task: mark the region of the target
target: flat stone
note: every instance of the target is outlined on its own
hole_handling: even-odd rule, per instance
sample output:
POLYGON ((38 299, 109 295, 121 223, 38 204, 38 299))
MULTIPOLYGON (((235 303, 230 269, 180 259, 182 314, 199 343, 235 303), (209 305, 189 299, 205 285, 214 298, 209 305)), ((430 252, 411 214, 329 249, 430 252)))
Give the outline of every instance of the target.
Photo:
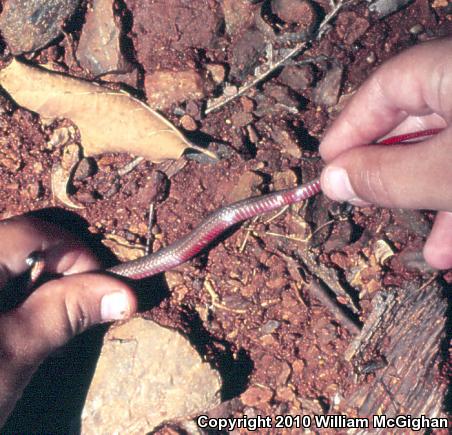
POLYGON ((219 404, 219 393, 221 382, 218 373, 205 363, 186 339, 179 333, 159 326, 153 322, 139 318, 134 318, 127 323, 111 328, 105 337, 104 344, 88 394, 82 416, 82 433, 86 435, 95 434, 132 433, 148 433, 163 422, 182 419, 203 413, 219 404))
POLYGON ((61 34, 63 24, 75 11, 80 1, 68 0, 8 0, 7 2, 3 2, 4 8, 0 18, 0 30, 12 54, 15 55, 34 51, 44 47, 61 34))
POLYGON ((312 67, 309 65, 298 66, 294 65, 289 65, 284 67, 281 73, 278 78, 281 83, 288 86, 298 93, 308 88, 311 84, 313 80, 313 76, 312 67))
POLYGON ((132 71, 131 65, 126 61, 121 52, 121 24, 118 17, 113 13, 113 0, 94 0, 92 7, 88 9, 85 22, 78 46, 77 51, 77 58, 81 66, 96 76, 98 76, 112 72, 118 72, 123 73, 132 71))
POLYGON ((338 35, 347 45, 351 45, 361 37, 365 34, 369 27, 369 22, 365 18, 361 17, 356 13, 351 11, 349 12, 344 12, 340 13, 336 20, 336 31, 338 35))
POLYGON ((335 105, 338 101, 340 95, 340 91, 343 73, 343 67, 340 65, 334 65, 326 74, 319 84, 315 90, 314 97, 316 104, 326 107, 330 107, 335 105))
POLYGON ((205 91, 201 75, 195 70, 182 70, 178 71, 160 70, 151 74, 147 74, 145 78, 145 89, 149 104, 154 108, 163 109, 170 107, 173 103, 179 103, 184 101, 202 99, 205 95, 205 91))
POLYGON ((255 67, 260 64, 260 59, 264 52, 265 52, 266 42, 264 35, 256 30, 252 29, 245 32, 235 43, 232 49, 231 70, 231 75, 237 79, 242 80, 254 72, 255 67))

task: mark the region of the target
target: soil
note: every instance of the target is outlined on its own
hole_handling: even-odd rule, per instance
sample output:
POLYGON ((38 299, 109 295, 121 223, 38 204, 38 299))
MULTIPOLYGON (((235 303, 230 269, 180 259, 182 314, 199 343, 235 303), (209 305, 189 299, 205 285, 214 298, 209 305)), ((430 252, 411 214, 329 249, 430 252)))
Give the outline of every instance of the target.
MULTIPOLYGON (((161 112, 197 144, 220 152, 224 158, 215 163, 185 157, 176 164, 143 162, 123 176, 121 172, 132 156, 108 154, 86 161, 79 177, 75 177, 70 190, 71 197, 86 208, 75 211, 82 220, 78 228, 87 230, 86 237, 99 240, 114 234, 133 244, 145 245, 148 235, 148 207, 153 202, 156 213, 151 233, 153 251, 178 239, 215 209, 241 198, 293 185, 317 177, 322 165, 317 153, 319 139, 349 97, 379 64, 407 47, 451 32, 450 8, 423 0, 416 0, 406 8, 380 20, 368 11, 366 1, 345 7, 326 34, 295 59, 315 58, 311 65, 292 65, 280 75, 280 69, 245 95, 204 116, 205 100, 221 95, 225 83, 208 74, 215 65, 217 74, 226 74, 231 85, 239 86, 265 58, 266 42, 254 23, 261 14, 266 25, 276 30, 278 37, 272 42, 274 51, 292 47, 296 42, 283 37, 298 31, 296 24, 283 22, 266 3, 239 1, 243 20, 234 20, 233 12, 225 26, 221 2, 216 0, 172 1, 143 1, 117 1, 118 14, 122 15, 128 59, 139 69, 139 86, 131 91, 145 99, 146 78, 158 69, 197 70, 206 80, 204 100, 175 103, 161 112), (318 92, 329 70, 340 68, 339 99, 328 107, 321 102, 330 101, 335 89, 318 92), (164 188, 156 187, 156 179, 165 184, 164 188)), ((404 287, 407 282, 420 287, 432 277, 432 272, 418 257, 431 224, 432 214, 383 209, 346 207, 319 196, 312 200, 259 218, 233 229, 203 255, 165 275, 165 281, 147 281, 149 292, 158 287, 162 296, 153 308, 145 297, 142 302, 144 316, 185 332, 209 361, 220 369, 225 381, 223 406, 211 415, 234 415, 319 414, 339 410, 351 395, 373 379, 374 373, 361 374, 360 368, 384 359, 385 350, 346 361, 343 356, 357 330, 367 321, 376 293, 404 287), (327 294, 340 305, 339 315, 311 289, 315 278, 329 288, 327 294)), ((46 218, 67 216, 62 205, 53 195, 50 177, 53 166, 61 160, 62 149, 49 141, 59 123, 45 123, 39 116, 17 107, 5 96, 0 99, 0 219, 47 208, 46 218)), ((52 46, 26 56, 34 62, 55 61, 72 75, 93 79, 70 60, 70 47, 78 41, 82 27, 72 24, 71 32, 52 46)), ((321 17, 327 13, 329 2, 323 0, 315 2, 315 13, 321 17)), ((446 372, 447 358, 445 354, 437 370, 437 382, 444 383, 439 371, 446 372)), ((162 427, 159 433, 169 433, 177 427, 162 427)), ((452 281, 450 273, 441 277, 443 284, 452 281)), ((6 48, 1 62, 9 62, 6 48)))

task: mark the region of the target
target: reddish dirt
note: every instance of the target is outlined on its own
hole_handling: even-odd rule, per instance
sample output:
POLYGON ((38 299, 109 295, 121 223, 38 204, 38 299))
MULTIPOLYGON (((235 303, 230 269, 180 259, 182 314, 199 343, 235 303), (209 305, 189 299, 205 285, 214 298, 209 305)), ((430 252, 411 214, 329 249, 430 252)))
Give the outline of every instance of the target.
MULTIPOLYGON (((430 225, 431 216, 419 213, 339 206, 320 195, 314 200, 242 225, 197 259, 168 274, 169 295, 145 315, 163 324, 183 329, 214 364, 218 364, 226 378, 225 399, 234 399, 224 405, 221 415, 269 415, 304 412, 316 414, 329 409, 356 389, 356 368, 341 358, 353 336, 308 289, 312 276, 329 277, 351 292, 338 300, 350 309, 359 306, 358 321, 364 321, 370 310, 370 302, 377 291, 411 281, 423 283, 431 273, 414 260, 430 225), (375 253, 380 239, 396 254, 380 265, 375 253)), ((286 71, 284 76, 274 75, 242 97, 203 118, 200 101, 164 109, 164 114, 178 126, 186 113, 197 122, 189 137, 201 145, 211 142, 226 151, 227 158, 213 165, 190 160, 169 180, 167 197, 156 205, 153 250, 178 239, 213 210, 241 197, 283 187, 317 176, 322 165, 315 151, 321 136, 344 102, 328 110, 315 103, 315 89, 326 74, 326 63, 343 65, 344 71, 340 95, 348 95, 363 82, 377 65, 405 48, 438 35, 450 34, 451 22, 445 8, 432 8, 426 0, 417 0, 407 8, 380 21, 368 13, 365 3, 341 11, 331 31, 303 55, 309 57, 327 56, 328 62, 318 61, 304 70, 286 71), (300 82, 289 74, 298 74, 306 84, 295 90, 286 85, 300 82), (417 35, 412 29, 418 24, 422 29, 417 35), (290 107, 297 107, 298 113, 291 113, 290 107)), ((134 58, 143 80, 136 94, 143 95, 146 76, 157 69, 195 69, 206 75, 207 64, 221 64, 226 71, 234 71, 231 81, 237 85, 264 57, 260 36, 249 35, 251 25, 235 26, 232 34, 225 34, 220 2, 214 0, 142 2, 127 0, 119 2, 121 11, 128 17, 128 36, 135 49, 134 58)), ((32 210, 63 206, 51 196, 50 170, 61 157, 61 149, 47 145, 55 124, 45 126, 36 115, 15 107, 5 98, 0 99, 0 215, 2 219, 32 210)), ((148 207, 155 195, 155 172, 167 168, 145 162, 123 177, 117 171, 130 161, 130 156, 106 155, 95 158, 94 173, 74 182, 74 198, 87 207, 77 212, 87 222, 90 232, 99 235, 118 234, 132 243, 146 243, 148 207)), ((51 47, 29 57, 36 61, 51 59, 66 63, 68 42, 63 40, 57 49, 51 47)), ((295 28, 282 24, 274 15, 264 10, 264 19, 283 34, 295 28)), ((251 23, 261 7, 250 3, 247 9, 251 23)), ((220 91, 213 83, 207 90, 207 99, 220 91)), ((323 14, 329 2, 318 1, 317 11, 323 14)), ((68 63, 69 73, 88 76, 68 63)))

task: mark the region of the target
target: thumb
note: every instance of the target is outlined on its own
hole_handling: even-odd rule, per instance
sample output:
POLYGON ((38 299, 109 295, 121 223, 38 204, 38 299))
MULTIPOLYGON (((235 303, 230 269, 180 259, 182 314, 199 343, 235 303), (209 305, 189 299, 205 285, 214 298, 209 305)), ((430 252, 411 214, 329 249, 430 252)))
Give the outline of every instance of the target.
POLYGON ((421 143, 398 145, 374 145, 357 147, 344 152, 328 164, 323 171, 321 178, 322 187, 326 195, 337 201, 347 201, 357 205, 364 205, 369 202, 388 207, 452 211, 452 137, 452 132, 450 128, 421 143))
POLYGON ((122 319, 130 316, 136 309, 136 299, 128 286, 115 278, 92 273, 87 273, 76 275, 72 275, 51 281, 41 286, 18 308, 0 316, 1 343, 2 357, 18 368, 23 367, 32 367, 38 364, 50 353, 65 344, 74 336, 97 324, 109 321, 122 319))

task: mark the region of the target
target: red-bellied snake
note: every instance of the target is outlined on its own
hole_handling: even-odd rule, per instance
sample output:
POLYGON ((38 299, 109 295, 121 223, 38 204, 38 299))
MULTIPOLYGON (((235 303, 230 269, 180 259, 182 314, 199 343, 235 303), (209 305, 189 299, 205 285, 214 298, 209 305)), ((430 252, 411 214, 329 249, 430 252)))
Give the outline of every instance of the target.
MULTIPOLYGON (((110 272, 122 276, 134 279, 142 279, 171 269, 187 261, 192 258, 209 245, 222 233, 234 225, 252 217, 269 212, 284 206, 308 199, 321 191, 320 180, 316 179, 297 187, 246 199, 221 208, 209 216, 192 231, 181 239, 156 252, 136 260, 124 262, 107 270, 110 272)), ((390 137, 377 143, 387 145, 408 142, 421 137, 430 136, 437 133, 442 129, 431 129, 390 137)))

